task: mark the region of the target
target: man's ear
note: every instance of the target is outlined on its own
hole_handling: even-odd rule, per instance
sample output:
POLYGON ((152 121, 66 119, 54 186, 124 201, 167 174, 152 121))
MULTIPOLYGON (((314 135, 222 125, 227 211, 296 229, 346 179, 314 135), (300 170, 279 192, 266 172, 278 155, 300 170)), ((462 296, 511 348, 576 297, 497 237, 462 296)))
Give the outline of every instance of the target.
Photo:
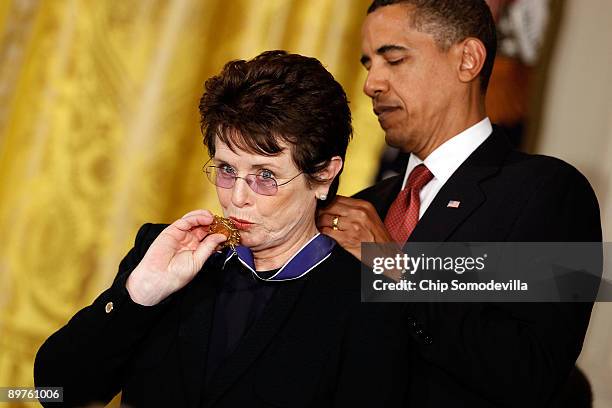
POLYGON ((331 158, 327 166, 322 170, 316 173, 315 177, 319 182, 315 186, 317 197, 326 196, 328 192, 330 185, 341 170, 343 166, 343 159, 339 156, 335 156, 331 158))
POLYGON ((465 83, 472 81, 479 76, 486 58, 486 49, 483 43, 478 38, 469 37, 459 43, 454 45, 455 51, 458 55, 459 64, 458 71, 459 80, 465 83))

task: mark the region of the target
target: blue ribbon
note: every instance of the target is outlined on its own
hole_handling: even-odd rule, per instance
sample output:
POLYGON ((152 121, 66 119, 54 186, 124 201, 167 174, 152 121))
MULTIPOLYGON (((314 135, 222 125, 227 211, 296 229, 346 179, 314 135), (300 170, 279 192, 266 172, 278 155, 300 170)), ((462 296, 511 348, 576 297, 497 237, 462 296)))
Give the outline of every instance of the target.
POLYGON ((329 257, 336 243, 333 239, 325 235, 318 233, 289 259, 274 275, 268 278, 261 277, 257 272, 255 267, 253 255, 250 249, 244 246, 238 246, 227 254, 224 264, 233 257, 237 256, 239 261, 259 279, 263 281, 284 281, 297 279, 305 275, 329 257))

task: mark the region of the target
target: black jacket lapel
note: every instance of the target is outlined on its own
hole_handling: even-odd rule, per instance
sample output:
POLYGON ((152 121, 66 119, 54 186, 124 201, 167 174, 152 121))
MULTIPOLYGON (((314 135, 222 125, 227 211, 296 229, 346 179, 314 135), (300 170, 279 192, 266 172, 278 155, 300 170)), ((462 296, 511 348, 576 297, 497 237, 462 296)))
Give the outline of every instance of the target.
POLYGON ((179 350, 187 407, 199 407, 205 380, 205 372, 208 347, 212 324, 215 299, 220 283, 222 270, 215 264, 199 272, 182 299, 179 332, 179 350))
POLYGON ((404 174, 402 174, 388 178, 371 187, 364 190, 354 195, 354 198, 366 200, 372 203, 383 222, 388 210, 400 191, 403 180, 404 174))
POLYGON ((291 313, 306 280, 301 278, 296 280, 282 283, 266 307, 261 317, 246 334, 239 344, 234 352, 217 371, 211 381, 205 396, 206 407, 211 406, 235 383, 257 358, 280 330, 291 313))
POLYGON ((451 235, 486 199, 486 195, 480 187, 480 183, 498 172, 504 159, 511 148, 506 138, 496 129, 490 137, 480 146, 470 156, 454 173, 438 193, 417 225, 410 237, 408 242, 439 242, 446 241, 451 235), (449 201, 456 201, 460 203, 458 208, 448 207, 449 201))

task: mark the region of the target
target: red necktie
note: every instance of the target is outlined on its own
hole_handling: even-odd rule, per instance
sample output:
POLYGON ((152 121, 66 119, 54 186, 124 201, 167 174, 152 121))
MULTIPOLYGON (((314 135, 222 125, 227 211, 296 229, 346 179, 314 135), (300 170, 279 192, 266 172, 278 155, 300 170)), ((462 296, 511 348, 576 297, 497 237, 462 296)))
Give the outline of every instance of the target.
POLYGON ((424 186, 433 178, 433 174, 429 170, 424 164, 420 164, 413 169, 408 178, 406 186, 398 195, 392 204, 385 218, 385 225, 391 236, 395 241, 401 244, 405 243, 419 221, 420 201, 419 193, 424 186))

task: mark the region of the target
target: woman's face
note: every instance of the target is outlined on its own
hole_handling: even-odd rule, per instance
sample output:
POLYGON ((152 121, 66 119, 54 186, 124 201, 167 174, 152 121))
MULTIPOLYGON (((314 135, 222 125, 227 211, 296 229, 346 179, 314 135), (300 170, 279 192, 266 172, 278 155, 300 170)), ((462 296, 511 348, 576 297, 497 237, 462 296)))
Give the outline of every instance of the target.
MULTIPOLYGON (((309 239, 316 231, 315 221, 316 199, 317 189, 309 187, 305 174, 301 174, 287 184, 279 186, 275 195, 269 196, 259 194, 252 190, 244 179, 238 178, 232 188, 222 188, 217 186, 217 194, 225 216, 233 220, 240 231, 242 245, 249 247, 254 252, 293 245, 301 239, 309 239)), ((281 144, 284 148, 281 154, 271 157, 251 153, 235 148, 235 152, 217 138, 215 142, 215 155, 212 161, 218 172, 231 173, 243 178, 248 174, 259 174, 265 178, 274 177, 279 185, 300 173, 292 159, 289 146, 281 144)))

